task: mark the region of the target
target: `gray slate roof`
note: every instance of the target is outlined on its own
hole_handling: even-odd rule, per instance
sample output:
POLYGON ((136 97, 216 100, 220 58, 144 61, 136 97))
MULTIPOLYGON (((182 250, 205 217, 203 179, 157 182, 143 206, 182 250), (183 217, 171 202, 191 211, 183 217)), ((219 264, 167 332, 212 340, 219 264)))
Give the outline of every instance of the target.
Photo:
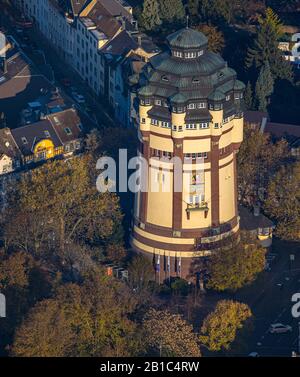
POLYGON ((207 37, 202 33, 192 29, 188 28, 184 29, 182 29, 172 34, 167 38, 169 43, 172 48, 176 48, 191 49, 198 48, 207 45, 208 41, 207 37))

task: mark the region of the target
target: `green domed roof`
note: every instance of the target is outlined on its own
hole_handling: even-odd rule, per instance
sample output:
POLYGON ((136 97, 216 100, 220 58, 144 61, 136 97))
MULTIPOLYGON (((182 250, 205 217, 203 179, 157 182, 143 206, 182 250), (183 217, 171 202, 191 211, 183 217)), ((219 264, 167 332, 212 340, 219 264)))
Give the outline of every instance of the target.
POLYGON ((217 90, 211 94, 208 98, 209 100, 216 101, 221 101, 225 100, 225 94, 220 91, 221 90, 217 90))
POLYGON ((152 88, 148 85, 147 85, 143 87, 138 90, 138 94, 144 96, 152 96, 154 93, 152 88))
POLYGON ((179 48, 192 49, 202 47, 206 45, 207 45, 208 41, 207 37, 202 33, 195 30, 189 28, 185 28, 178 31, 172 34, 167 37, 169 43, 172 48, 176 47, 179 48))
POLYGON ((174 103, 180 103, 178 104, 184 103, 188 100, 187 99, 185 95, 181 93, 176 93, 175 95, 171 97, 171 101, 174 103))
POLYGON ((245 88, 245 84, 242 82, 238 80, 236 80, 234 85, 234 89, 237 90, 244 90, 245 88))

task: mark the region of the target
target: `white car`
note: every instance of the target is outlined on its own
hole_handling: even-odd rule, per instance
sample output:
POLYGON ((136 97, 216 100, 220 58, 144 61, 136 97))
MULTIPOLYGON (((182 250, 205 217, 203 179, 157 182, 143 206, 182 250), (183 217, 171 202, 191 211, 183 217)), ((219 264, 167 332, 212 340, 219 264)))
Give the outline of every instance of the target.
POLYGON ((269 332, 272 334, 276 334, 283 333, 292 332, 292 327, 288 325, 284 325, 280 323, 275 323, 277 324, 272 324, 269 329, 269 332))
POLYGON ((73 92, 72 94, 72 98, 78 103, 80 104, 84 104, 85 102, 85 98, 81 95, 77 93, 73 92))

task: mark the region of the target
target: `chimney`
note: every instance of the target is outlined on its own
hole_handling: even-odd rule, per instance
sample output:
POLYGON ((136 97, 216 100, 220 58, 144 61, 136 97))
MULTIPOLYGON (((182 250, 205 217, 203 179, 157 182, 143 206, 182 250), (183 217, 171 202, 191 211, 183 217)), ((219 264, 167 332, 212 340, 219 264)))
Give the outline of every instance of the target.
POLYGON ((141 47, 142 45, 142 37, 140 34, 138 37, 138 46, 141 47))
POLYGON ((255 206, 254 204, 253 210, 254 216, 257 217, 260 215, 260 205, 258 202, 255 206))

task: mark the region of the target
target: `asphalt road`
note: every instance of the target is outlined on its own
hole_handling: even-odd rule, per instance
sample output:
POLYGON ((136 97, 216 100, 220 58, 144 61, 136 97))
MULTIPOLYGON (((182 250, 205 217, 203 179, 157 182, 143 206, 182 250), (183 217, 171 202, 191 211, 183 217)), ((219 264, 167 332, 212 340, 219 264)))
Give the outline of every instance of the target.
MULTIPOLYGON (((66 70, 66 64, 51 47, 47 43, 45 39, 34 29, 25 30, 24 33, 29 39, 25 41, 21 34, 17 32, 14 23, 14 14, 10 13, 0 18, 0 23, 7 30, 7 34, 12 35, 21 46, 25 53, 42 72, 43 68, 42 64, 46 62, 52 67, 54 81, 53 84, 58 87, 63 98, 70 102, 74 103, 77 108, 88 123, 88 128, 95 128, 113 127, 117 126, 116 122, 106 110, 105 105, 97 98, 78 74, 69 67, 66 70), (72 89, 61 84, 61 81, 64 77, 70 80, 72 88, 76 88, 78 92, 84 95, 86 101, 86 105, 80 105, 73 100, 71 94, 72 89), (87 106, 91 110, 87 111, 87 106)), ((49 76, 48 79, 52 80, 49 76)))
POLYGON ((291 356, 293 350, 300 354, 298 345, 299 333, 299 325, 300 319, 293 318, 291 311, 293 304, 291 300, 294 293, 300 292, 300 246, 296 244, 274 241, 273 250, 277 255, 277 257, 271 266, 271 271, 263 274, 263 278, 252 289, 252 295, 248 291, 248 297, 244 299, 242 294, 240 300, 248 303, 254 315, 254 330, 247 342, 248 346, 248 353, 253 352, 257 352, 262 356, 291 356), (280 323, 292 326, 292 332, 283 334, 270 334, 268 330, 272 323, 280 323), (295 255, 295 261, 290 262, 290 254, 295 255))

